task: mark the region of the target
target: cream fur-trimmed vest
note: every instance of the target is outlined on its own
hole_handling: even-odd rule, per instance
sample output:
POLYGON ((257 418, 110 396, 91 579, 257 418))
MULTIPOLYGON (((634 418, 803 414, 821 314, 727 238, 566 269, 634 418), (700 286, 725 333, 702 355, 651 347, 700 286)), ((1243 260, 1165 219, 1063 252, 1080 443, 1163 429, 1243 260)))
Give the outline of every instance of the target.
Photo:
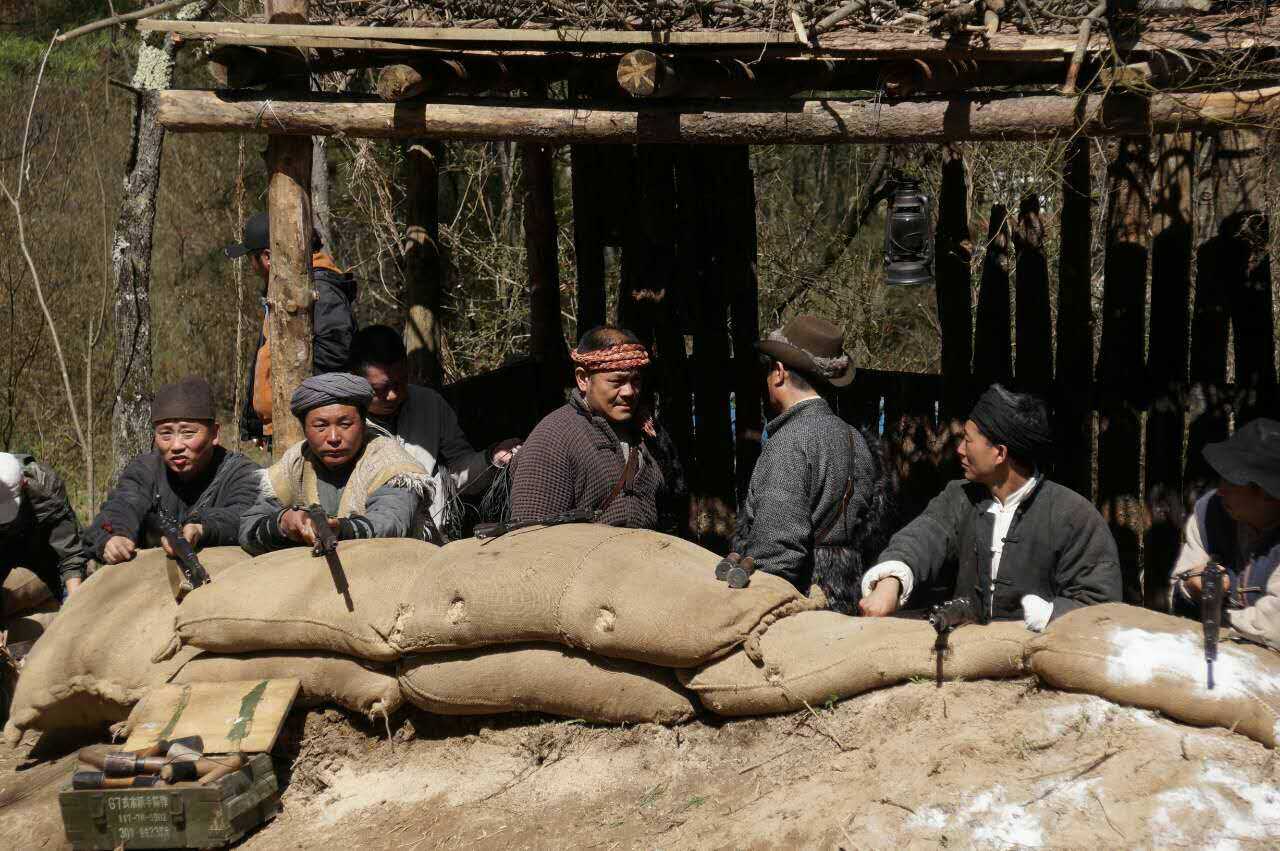
MULTIPOLYGON (((389 485, 413 491, 429 505, 434 496, 432 482, 426 470, 393 439, 378 435, 368 441, 353 470, 343 491, 337 516, 346 517, 365 514, 368 497, 381 487, 389 485)), ((316 468, 321 462, 312 454, 305 440, 290 447, 281 459, 268 469, 266 483, 269 493, 284 506, 307 505, 319 502, 316 468)))

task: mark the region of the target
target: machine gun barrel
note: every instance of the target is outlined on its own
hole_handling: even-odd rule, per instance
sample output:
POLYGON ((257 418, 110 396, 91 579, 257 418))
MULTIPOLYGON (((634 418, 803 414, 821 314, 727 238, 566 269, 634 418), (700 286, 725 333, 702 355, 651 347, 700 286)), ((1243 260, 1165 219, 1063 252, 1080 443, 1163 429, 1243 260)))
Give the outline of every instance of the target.
POLYGON ((1225 592, 1224 585, 1225 570, 1217 560, 1211 560, 1201 571, 1201 620, 1203 632, 1207 677, 1207 687, 1210 691, 1214 688, 1213 667, 1218 655, 1218 646, 1225 592))
POLYGON ((179 601, 188 592, 210 581, 210 577, 198 558, 194 549, 183 535, 177 520, 162 507, 156 504, 157 521, 160 532, 174 554, 174 558, 182 574, 182 580, 174 591, 179 601))
POLYGON ((315 503, 300 509, 306 513, 310 519, 315 537, 313 555, 318 557, 323 556, 326 560, 337 592, 343 596, 349 610, 353 609, 347 580, 341 560, 338 554, 338 537, 329 524, 329 518, 326 511, 319 505, 315 503))
POLYGON ((979 616, 973 601, 963 598, 957 598, 934 606, 929 612, 928 619, 936 633, 934 649, 936 657, 936 686, 941 689, 943 678, 943 663, 948 650, 948 639, 951 632, 958 627, 966 624, 979 622, 979 616))

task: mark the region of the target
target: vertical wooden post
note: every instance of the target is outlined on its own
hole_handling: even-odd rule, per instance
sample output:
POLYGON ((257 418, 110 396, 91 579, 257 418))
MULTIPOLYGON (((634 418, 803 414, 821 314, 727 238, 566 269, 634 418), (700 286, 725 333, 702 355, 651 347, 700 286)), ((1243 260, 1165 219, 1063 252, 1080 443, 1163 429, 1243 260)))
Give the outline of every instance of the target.
POLYGON ((1011 236, 1006 207, 996 203, 991 209, 982 276, 978 300, 974 353, 974 377, 979 387, 995 382, 1009 382, 1012 376, 1011 355, 1012 350, 1009 278, 1008 271, 1011 236))
POLYGON ((935 241, 935 271, 938 314, 942 337, 941 358, 944 392, 942 408, 947 417, 963 420, 971 403, 972 317, 971 266, 973 245, 970 231, 967 171, 962 144, 956 143, 944 147, 935 241))
POLYGON ((1059 461, 1055 474, 1059 481, 1091 499, 1093 494, 1093 436, 1091 404, 1094 359, 1091 264, 1092 244, 1090 139, 1074 138, 1067 143, 1063 166, 1062 204, 1059 228, 1060 232, 1055 399, 1058 427, 1057 444, 1059 461))
POLYGON ((606 285, 604 247, 604 228, 601 192, 610 178, 601 172, 599 146, 575 145, 570 150, 574 231, 574 242, 577 270, 577 324, 578 336, 606 321, 606 285))
POLYGON ((1044 396, 1049 390, 1053 373, 1052 325, 1049 295, 1049 275, 1043 246, 1044 234, 1039 195, 1032 192, 1021 199, 1017 225, 1013 233, 1016 255, 1015 290, 1016 377, 1020 389, 1044 396))
MULTIPOLYGON (((271 135, 268 140, 269 200, 271 259, 268 292, 267 342, 271 358, 273 442, 273 454, 278 460, 291 445, 303 439, 302 425, 288 413, 290 397, 299 384, 313 372, 312 351, 313 336, 311 267, 313 224, 310 194, 311 188, 312 142, 310 137, 271 135)), ((308 0, 267 0, 267 19, 271 24, 298 24, 307 22, 308 0)))
POLYGON ((406 231, 405 274, 407 303, 403 336, 408 354, 411 380, 437 388, 442 382, 440 309, 443 272, 439 239, 439 176, 445 149, 440 143, 419 140, 406 144, 404 152, 404 188, 406 203, 406 231))
POLYGON ((680 273, 686 276, 683 288, 689 297, 693 338, 693 355, 698 367, 692 378, 696 418, 696 462, 689 474, 692 493, 691 526, 704 546, 723 551, 733 530, 734 500, 733 446, 729 414, 729 377, 731 368, 725 283, 720 263, 722 240, 719 206, 708 201, 720 190, 717 180, 721 152, 713 148, 684 147, 677 152, 677 187, 681 250, 680 273))
POLYGON ((734 398, 735 464, 738 504, 742 502, 761 449, 763 389, 754 346, 760 336, 758 305, 756 196, 749 147, 733 146, 722 149, 724 194, 721 198, 724 242, 723 259, 730 310, 734 370, 733 383, 734 398))
POLYGON ((542 370, 544 403, 548 409, 561 402, 561 391, 568 381, 568 352, 564 337, 561 313, 558 260, 558 247, 551 147, 533 143, 521 143, 519 147, 523 171, 521 183, 525 248, 530 287, 531 352, 539 362, 542 370))
POLYGON ((1191 386, 1189 403, 1191 418, 1188 429, 1184 485, 1190 498, 1216 484, 1217 477, 1201 454, 1206 443, 1224 440, 1228 434, 1230 403, 1226 395, 1227 355, 1230 330, 1227 293, 1232 289, 1225 282, 1239 276, 1239 257, 1223 221, 1222 209, 1229 209, 1226 160, 1218 156, 1219 138, 1216 133, 1197 134, 1196 146, 1195 239, 1200 240, 1195 256, 1196 278, 1192 319, 1189 375, 1191 386))
POLYGON ((1147 607, 1163 610, 1167 607, 1169 574, 1179 546, 1184 515, 1182 461, 1185 402, 1183 388, 1187 378, 1189 347, 1189 307, 1191 287, 1192 229, 1191 215, 1193 158, 1191 133, 1158 136, 1152 225, 1151 322, 1147 367, 1148 380, 1154 396, 1147 415, 1145 460, 1147 503, 1151 523, 1144 536, 1144 594, 1147 607))
POLYGON ((1149 138, 1125 138, 1118 140, 1116 157, 1109 170, 1110 187, 1106 234, 1103 324, 1098 372, 1100 396, 1099 501, 1118 545, 1124 579, 1125 601, 1138 605, 1143 603, 1139 536, 1144 522, 1141 507, 1141 428, 1136 396, 1142 384, 1133 380, 1144 370, 1145 317, 1150 229, 1151 146, 1149 138))

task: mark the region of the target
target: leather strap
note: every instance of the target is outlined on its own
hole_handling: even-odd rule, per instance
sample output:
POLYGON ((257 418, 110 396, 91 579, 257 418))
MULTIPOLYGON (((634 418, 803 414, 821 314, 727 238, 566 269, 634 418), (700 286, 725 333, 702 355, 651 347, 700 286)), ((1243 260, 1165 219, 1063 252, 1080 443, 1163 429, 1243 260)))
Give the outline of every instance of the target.
POLYGON ((600 516, 622 492, 635 475, 638 464, 638 459, 641 448, 639 444, 630 447, 621 477, 615 484, 612 490, 595 511, 596 516, 600 516))

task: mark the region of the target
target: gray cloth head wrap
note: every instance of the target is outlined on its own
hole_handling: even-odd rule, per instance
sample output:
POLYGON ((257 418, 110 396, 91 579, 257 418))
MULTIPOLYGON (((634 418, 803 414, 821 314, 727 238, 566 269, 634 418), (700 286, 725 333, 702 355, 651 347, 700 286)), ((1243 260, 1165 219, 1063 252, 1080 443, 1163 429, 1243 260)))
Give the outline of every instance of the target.
POLYGON ((1053 436, 1044 404, 1032 395, 1012 392, 995 383, 980 398, 969 416, 984 436, 994 444, 1005 445, 1013 456, 1029 463, 1041 463, 1052 444, 1053 436))
POLYGON ((307 378, 292 395, 290 401, 290 410, 295 417, 303 418, 308 411, 316 408, 334 404, 348 404, 359 408, 362 413, 367 411, 373 397, 373 391, 370 384, 365 378, 346 373, 326 373, 307 378))

